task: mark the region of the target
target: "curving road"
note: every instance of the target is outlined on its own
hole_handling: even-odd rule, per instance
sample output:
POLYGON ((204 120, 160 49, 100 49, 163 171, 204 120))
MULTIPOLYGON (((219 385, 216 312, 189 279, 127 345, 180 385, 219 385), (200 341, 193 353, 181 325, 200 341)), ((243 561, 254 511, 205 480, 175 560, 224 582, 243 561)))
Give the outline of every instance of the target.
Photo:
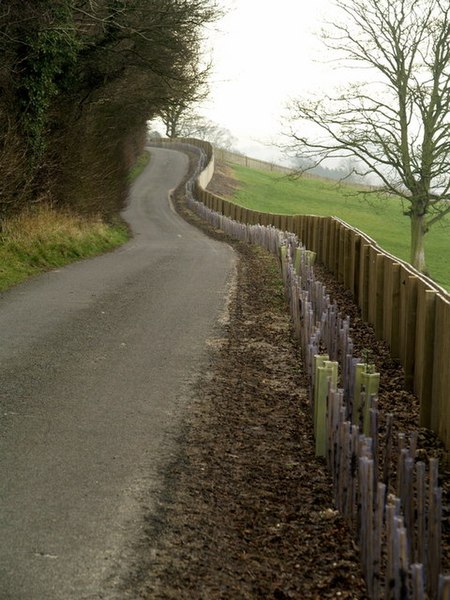
POLYGON ((4 293, 0 298, 0 599, 4 600, 77 600, 115 597, 118 582, 133 561, 133 547, 139 540, 147 516, 155 511, 163 483, 164 469, 176 447, 176 441, 190 393, 190 383, 204 360, 205 342, 213 332, 227 293, 227 284, 235 259, 231 248, 210 239, 181 219, 168 205, 168 190, 175 187, 185 173, 189 162, 183 153, 160 149, 153 152, 151 163, 134 185, 125 215, 135 234, 133 240, 115 252, 42 275, 4 293))

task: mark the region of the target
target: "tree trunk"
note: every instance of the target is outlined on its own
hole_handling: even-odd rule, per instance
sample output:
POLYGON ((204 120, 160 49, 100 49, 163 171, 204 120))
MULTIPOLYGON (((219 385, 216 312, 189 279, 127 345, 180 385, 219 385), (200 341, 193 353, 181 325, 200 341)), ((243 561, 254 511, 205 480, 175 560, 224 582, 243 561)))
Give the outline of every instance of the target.
POLYGON ((425 260, 425 255, 424 240, 427 229, 425 215, 419 215, 412 213, 411 216, 411 263, 416 269, 425 274, 427 272, 425 260))

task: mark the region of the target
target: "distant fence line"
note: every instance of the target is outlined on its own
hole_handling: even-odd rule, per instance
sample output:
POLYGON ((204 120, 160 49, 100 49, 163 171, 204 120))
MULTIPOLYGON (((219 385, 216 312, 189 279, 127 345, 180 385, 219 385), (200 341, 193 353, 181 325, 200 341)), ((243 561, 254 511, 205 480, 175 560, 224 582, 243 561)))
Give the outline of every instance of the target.
MULTIPOLYGON (((241 154, 220 148, 214 148, 214 154, 217 159, 227 162, 229 162, 253 169, 283 173, 284 174, 289 174, 293 172, 293 169, 279 165, 274 163, 251 158, 241 154)), ((313 177, 312 175, 306 174, 307 177, 313 177)))
MULTIPOLYGON (((213 147, 213 151, 215 158, 222 161, 239 165, 252 169, 277 173, 288 176, 295 173, 295 169, 280 165, 276 163, 257 159, 246 156, 240 153, 231 151, 221 148, 213 147)), ((336 183, 336 181, 324 176, 319 175, 312 172, 306 171, 302 173, 302 178, 309 179, 319 180, 328 182, 333 181, 336 183)))
POLYGON ((180 141, 194 145, 202 149, 205 163, 195 183, 195 197, 212 210, 237 222, 253 225, 270 225, 280 230, 294 233, 307 249, 316 253, 318 262, 326 266, 346 289, 350 290, 361 311, 363 319, 373 326, 377 337, 387 342, 393 357, 399 360, 404 369, 406 386, 415 392, 420 401, 420 425, 436 432, 449 450, 450 446, 450 296, 444 289, 420 273, 409 264, 388 253, 366 234, 335 217, 325 217, 309 215, 285 215, 259 212, 239 206, 210 192, 206 188, 214 172, 214 153, 211 145, 204 141, 188 139, 180 141))

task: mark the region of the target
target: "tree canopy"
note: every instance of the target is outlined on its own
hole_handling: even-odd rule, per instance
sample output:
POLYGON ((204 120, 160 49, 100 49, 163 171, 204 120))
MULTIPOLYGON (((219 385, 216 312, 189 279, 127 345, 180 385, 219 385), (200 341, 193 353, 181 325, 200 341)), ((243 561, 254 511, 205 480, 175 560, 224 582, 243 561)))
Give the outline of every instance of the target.
POLYGON ((290 106, 290 147, 313 167, 329 158, 354 158, 354 171, 359 175, 375 174, 381 183, 381 190, 402 199, 405 213, 411 220, 411 264, 425 273, 424 236, 432 226, 450 212, 450 6, 447 0, 335 0, 343 18, 330 26, 323 37, 334 59, 348 61, 352 67, 364 68, 370 76, 365 80, 348 85, 344 90, 318 98, 295 99, 290 106), (311 123, 315 130, 306 133, 311 123))
POLYGON ((218 16, 219 10, 214 0, 56 0, 50 3, 45 0, 24 3, 17 0, 2 3, 0 10, 0 50, 3 56, 0 77, 0 216, 44 197, 53 202, 71 204, 83 211, 110 214, 116 212, 124 197, 126 172, 145 142, 146 122, 170 107, 175 98, 192 95, 200 84, 198 77, 202 60, 202 28, 218 16))

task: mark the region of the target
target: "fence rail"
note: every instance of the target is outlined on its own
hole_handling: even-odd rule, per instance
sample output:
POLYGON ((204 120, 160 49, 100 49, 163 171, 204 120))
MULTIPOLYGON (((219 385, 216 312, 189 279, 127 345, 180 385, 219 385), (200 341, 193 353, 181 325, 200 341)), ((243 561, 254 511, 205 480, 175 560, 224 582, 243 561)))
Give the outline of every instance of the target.
POLYGON ((239 206, 210 192, 206 188, 214 172, 214 151, 208 142, 188 139, 181 141, 195 145, 203 151, 204 165, 194 185, 196 198, 213 211, 243 224, 272 226, 283 231, 294 233, 306 248, 316 253, 318 261, 326 266, 343 285, 351 292, 361 311, 363 319, 373 326, 377 337, 387 342, 393 357, 399 360, 404 369, 406 386, 416 394, 420 401, 420 425, 436 432, 450 451, 450 294, 430 279, 421 274, 409 264, 388 253, 366 234, 335 217, 324 217, 309 215, 285 215, 259 212, 239 206))

